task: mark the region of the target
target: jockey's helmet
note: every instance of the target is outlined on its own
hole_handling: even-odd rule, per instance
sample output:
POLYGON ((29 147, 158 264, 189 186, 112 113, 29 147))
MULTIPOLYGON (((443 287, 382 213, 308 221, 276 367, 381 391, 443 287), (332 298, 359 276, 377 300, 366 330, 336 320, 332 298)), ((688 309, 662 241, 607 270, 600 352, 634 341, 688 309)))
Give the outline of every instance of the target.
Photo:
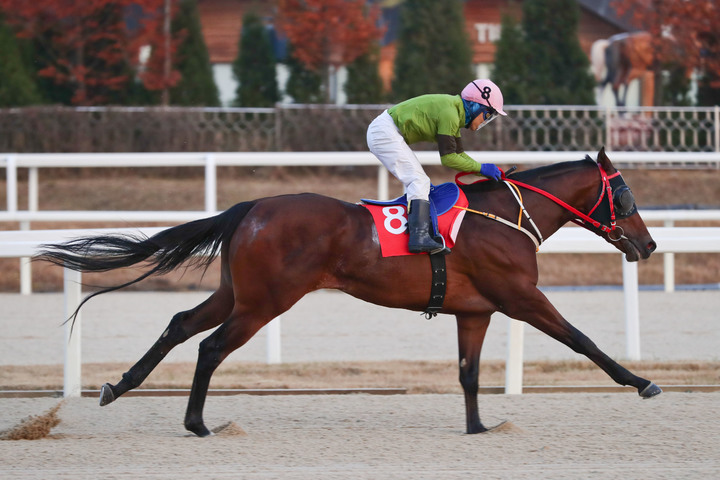
POLYGON ((475 102, 488 107, 503 116, 507 115, 503 108, 503 96, 501 91, 495 83, 488 79, 476 79, 468 84, 461 92, 461 98, 470 101, 475 102))

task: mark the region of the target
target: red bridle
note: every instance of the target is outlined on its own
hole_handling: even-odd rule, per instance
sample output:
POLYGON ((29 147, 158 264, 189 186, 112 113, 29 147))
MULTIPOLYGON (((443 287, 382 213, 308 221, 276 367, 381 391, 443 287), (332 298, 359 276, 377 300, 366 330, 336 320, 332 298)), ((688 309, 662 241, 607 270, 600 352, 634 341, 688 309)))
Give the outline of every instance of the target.
POLYGON ((591 210, 586 214, 550 193, 537 187, 515 180, 507 178, 504 179, 520 187, 526 188, 542 195, 579 217, 571 221, 586 228, 590 228, 589 225, 604 232, 610 232, 616 229, 616 220, 611 186, 609 180, 620 175, 619 170, 609 176, 602 167, 598 164, 601 177, 602 187, 598 200, 591 210), (604 225, 600 221, 590 218, 592 214, 602 202, 606 195, 609 203, 610 215, 610 226, 604 225))
MULTIPOLYGON (((588 229, 594 228, 607 233, 614 231, 617 227, 612 191, 610 183, 610 179, 620 175, 620 170, 611 175, 607 174, 600 164, 597 164, 600 172, 602 187, 598 200, 590 211, 586 214, 580 211, 554 195, 540 188, 506 177, 503 171, 502 179, 515 185, 535 192, 540 194, 569 211, 579 218, 571 220, 575 223, 588 229), (602 202, 606 195, 609 203, 610 217, 610 227, 590 217, 602 202)), ((466 171, 456 175, 455 180, 458 184, 458 179, 467 174, 466 171)))

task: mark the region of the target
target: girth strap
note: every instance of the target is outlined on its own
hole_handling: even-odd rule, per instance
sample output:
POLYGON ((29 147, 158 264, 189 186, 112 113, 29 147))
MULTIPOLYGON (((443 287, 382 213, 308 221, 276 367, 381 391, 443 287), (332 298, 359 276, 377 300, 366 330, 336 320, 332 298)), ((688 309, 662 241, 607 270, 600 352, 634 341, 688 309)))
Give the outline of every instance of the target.
POLYGON ((444 301, 446 290, 446 285, 447 279, 445 255, 439 254, 434 255, 429 255, 432 270, 431 289, 429 302, 424 314, 427 319, 435 317, 442 308, 444 301))

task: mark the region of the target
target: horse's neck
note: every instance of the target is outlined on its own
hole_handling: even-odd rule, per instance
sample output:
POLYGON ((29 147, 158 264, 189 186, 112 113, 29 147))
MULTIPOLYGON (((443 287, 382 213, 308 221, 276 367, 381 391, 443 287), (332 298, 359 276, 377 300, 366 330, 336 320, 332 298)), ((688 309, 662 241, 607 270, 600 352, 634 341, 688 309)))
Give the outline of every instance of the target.
MULTIPOLYGON (((530 178, 525 182, 543 190, 581 212, 586 213, 593 207, 597 200, 598 184, 599 177, 597 166, 594 162, 580 161, 559 165, 557 171, 550 170, 534 179, 530 178)), ((551 235, 564 225, 577 217, 574 213, 549 199, 540 195, 533 195, 531 200, 526 206, 532 216, 538 216, 538 226, 546 237, 551 235)))

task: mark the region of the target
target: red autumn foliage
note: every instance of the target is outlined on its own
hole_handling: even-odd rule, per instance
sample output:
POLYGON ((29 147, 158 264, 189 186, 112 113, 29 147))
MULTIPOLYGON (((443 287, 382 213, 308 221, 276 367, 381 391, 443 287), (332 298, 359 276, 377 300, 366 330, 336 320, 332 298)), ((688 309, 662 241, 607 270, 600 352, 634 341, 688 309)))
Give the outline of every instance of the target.
POLYGON ((32 39, 40 50, 41 55, 46 64, 38 73, 53 80, 55 84, 70 88, 73 92, 72 103, 76 105, 91 105, 106 102, 107 91, 125 88, 129 79, 126 64, 136 69, 138 62, 138 51, 141 45, 148 44, 154 46, 151 65, 140 74, 148 89, 160 89, 178 82, 177 75, 157 80, 153 62, 162 64, 165 53, 162 27, 162 8, 165 0, 45 0, 39 1, 17 0, 0 0, 0 6, 8 23, 14 27, 19 37, 32 39), (139 28, 129 32, 126 20, 127 8, 142 9, 139 19, 139 28))
MULTIPOLYGON (((149 0, 156 5, 155 14, 148 14, 143 20, 143 30, 136 40, 136 44, 149 46, 152 52, 146 64, 142 66, 139 75, 146 89, 154 91, 163 90, 177 85, 181 79, 181 75, 179 71, 172 68, 177 59, 177 51, 185 36, 185 31, 174 32, 169 38, 165 34, 165 16, 164 7, 169 4, 162 0, 149 0)), ((177 12, 178 1, 169 2, 170 7, 169 18, 174 18, 177 12)))
POLYGON ((379 39, 383 30, 378 26, 379 10, 376 5, 371 7, 366 0, 278 0, 278 8, 275 20, 278 27, 287 37, 292 45, 294 56, 309 69, 315 71, 325 70, 329 66, 339 67, 351 62, 368 51, 372 42, 379 39))

